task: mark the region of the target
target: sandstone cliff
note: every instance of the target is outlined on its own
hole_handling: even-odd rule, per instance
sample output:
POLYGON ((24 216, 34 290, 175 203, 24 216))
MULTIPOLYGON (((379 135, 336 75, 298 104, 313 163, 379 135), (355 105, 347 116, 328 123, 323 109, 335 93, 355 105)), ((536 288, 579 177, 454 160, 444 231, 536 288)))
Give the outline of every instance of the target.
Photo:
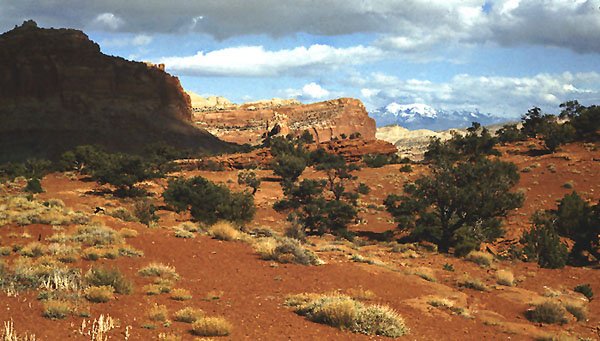
POLYGON ((63 151, 82 144, 101 144, 110 150, 134 152, 141 150, 148 144, 161 141, 177 147, 194 148, 209 151, 219 151, 230 149, 229 145, 191 124, 192 112, 190 99, 183 90, 178 79, 166 73, 159 67, 102 54, 98 45, 91 41, 83 32, 69 29, 42 29, 30 21, 0 36, 0 144, 0 161, 19 160, 28 157, 40 157, 55 158, 63 151))
POLYGON ((334 100, 304 105, 296 101, 275 99, 268 101, 260 101, 222 109, 204 110, 194 110, 194 121, 198 126, 207 130, 222 139, 226 141, 242 144, 246 143, 254 145, 259 144, 266 133, 285 135, 289 133, 300 134, 306 129, 312 134, 317 142, 325 142, 344 135, 349 136, 358 132, 363 139, 371 140, 375 139, 375 121, 369 117, 364 105, 357 99, 342 98, 334 100))

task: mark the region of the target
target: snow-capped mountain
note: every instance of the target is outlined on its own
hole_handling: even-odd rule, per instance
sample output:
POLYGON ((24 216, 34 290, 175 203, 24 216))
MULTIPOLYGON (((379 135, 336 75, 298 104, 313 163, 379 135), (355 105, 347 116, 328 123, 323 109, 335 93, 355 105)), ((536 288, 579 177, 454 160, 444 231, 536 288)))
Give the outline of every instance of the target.
POLYGON ((398 125, 412 130, 416 129, 445 130, 452 128, 464 128, 468 127, 475 121, 485 125, 500 123, 506 121, 506 118, 500 117, 485 113, 482 113, 477 110, 473 111, 461 110, 463 111, 448 111, 436 109, 428 105, 419 103, 409 104, 401 104, 393 102, 386 106, 372 111, 368 114, 376 121, 378 127, 390 125, 398 125))

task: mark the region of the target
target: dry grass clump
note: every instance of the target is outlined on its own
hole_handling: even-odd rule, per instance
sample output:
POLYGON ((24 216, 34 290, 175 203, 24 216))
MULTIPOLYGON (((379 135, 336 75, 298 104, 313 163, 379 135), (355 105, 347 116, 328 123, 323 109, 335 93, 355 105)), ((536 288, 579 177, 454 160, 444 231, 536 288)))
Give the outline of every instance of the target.
POLYGON ((125 245, 118 248, 118 253, 120 256, 131 257, 143 257, 144 253, 143 251, 134 248, 134 247, 127 245, 125 245))
POLYGON ((31 242, 23 247, 19 252, 20 255, 26 257, 30 257, 35 258, 40 257, 48 253, 48 248, 44 245, 39 242, 31 242))
POLYGON ((427 301, 428 304, 434 307, 448 310, 453 313, 459 315, 466 317, 470 316, 469 311, 464 308, 456 306, 455 302, 446 298, 438 297, 433 297, 427 301))
POLYGON ((158 277, 173 280, 179 280, 179 275, 176 271, 174 267, 162 264, 162 263, 153 262, 138 271, 138 274, 145 277, 158 277))
POLYGON ((55 225, 84 224, 89 222, 89 217, 81 212, 75 212, 64 207, 64 203, 57 199, 51 199, 45 202, 27 198, 26 196, 5 196, 0 198, 0 226, 12 223, 15 223, 21 226, 35 224, 55 225))
POLYGON ((232 324, 222 317, 202 317, 192 324, 192 334, 199 336, 225 336, 229 335, 233 327, 232 324))
POLYGON ((432 282, 436 282, 435 274, 433 269, 425 267, 420 267, 414 270, 414 274, 428 281, 432 282))
POLYGON ((10 255, 12 251, 12 247, 8 246, 0 246, 0 256, 8 256, 10 255))
POLYGON ((74 245, 70 245, 61 243, 51 243, 47 249, 49 254, 50 254, 60 261, 64 263, 72 263, 78 260, 80 256, 79 256, 81 251, 79 247, 74 245))
POLYGON ((363 301, 368 301, 373 300, 378 296, 372 291, 367 289, 361 288, 350 288, 345 291, 347 295, 355 299, 363 301))
POLYGON ((307 294, 293 295, 288 297, 286 301, 286 305, 293 307, 295 312, 300 315, 306 316, 310 320, 319 323, 324 323, 345 330, 368 335, 377 335, 391 337, 398 337, 406 334, 410 331, 406 326, 402 317, 396 312, 387 306, 377 305, 366 305, 348 296, 334 293, 326 295, 307 294))
POLYGON ((189 290, 178 288, 171 291, 171 299, 179 301, 191 300, 192 296, 189 290))
POLYGON ((208 230, 209 235, 216 239, 227 241, 233 241, 241 239, 242 232, 238 229, 233 226, 230 222, 224 221, 220 221, 211 226, 208 230))
POLYGON ((564 304, 564 308, 578 320, 576 321, 586 321, 587 319, 588 313, 587 315, 587 310, 583 304, 579 303, 572 302, 568 302, 564 304))
POLYGON ((306 265, 317 265, 322 264, 322 261, 317 257, 315 253, 303 247, 301 243, 298 240, 286 237, 278 238, 269 237, 267 238, 262 238, 254 244, 254 248, 261 258, 265 260, 273 260, 282 263, 294 263, 306 265))
POLYGON ((509 270, 498 270, 496 273, 496 281, 498 284, 511 287, 514 286, 514 274, 509 270))
POLYGON ((465 259, 469 261, 473 262, 481 266, 489 266, 492 264, 493 260, 493 255, 490 254, 485 252, 475 251, 471 251, 470 253, 465 256, 465 259))
POLYGON ((35 333, 30 335, 27 333, 21 336, 18 335, 14 328, 14 324, 12 319, 3 323, 3 327, 0 331, 0 340, 5 341, 35 341, 36 339, 35 333))
POLYGON ((159 333, 158 337, 157 335, 158 341, 179 341, 183 340, 181 336, 171 333, 168 334, 164 333, 159 333))
POLYGON ((43 316, 47 318, 54 319, 63 319, 67 317, 72 311, 72 306, 68 302, 56 300, 47 300, 43 305, 43 316))
POLYGON ((84 296, 88 301, 96 303, 104 303, 114 299, 114 293, 115 289, 111 286, 92 286, 84 289, 84 296))
POLYGON ((124 238, 133 238, 137 237, 139 233, 136 230, 128 228, 121 228, 123 229, 119 230, 119 234, 124 238))
POLYGON ((202 310, 189 307, 187 307, 177 311, 174 315, 174 320, 180 322, 189 323, 193 323, 205 316, 202 310))
POLYGON ((183 222, 175 227, 175 229, 177 229, 189 232, 198 232, 199 230, 199 226, 191 222, 183 222))
POLYGON ((43 288, 49 290, 70 290, 74 291, 79 290, 81 283, 81 270, 67 267, 53 258, 48 256, 44 256, 33 260, 29 258, 20 258, 16 259, 13 265, 13 275, 10 279, 23 288, 43 288))
POLYGON ((530 321, 538 323, 557 324, 563 324, 568 322, 566 316, 566 311, 561 304, 551 301, 547 301, 538 305, 534 306, 534 308, 527 311, 525 315, 530 321))
POLYGON ((462 287, 480 291, 487 291, 488 287, 479 279, 474 278, 466 277, 458 284, 462 287))
POLYGON ((195 238, 195 237, 194 233, 187 231, 183 229, 175 228, 173 233, 176 238, 188 239, 195 238))
POLYGON ((123 242, 123 238, 119 233, 112 229, 99 223, 95 223, 95 224, 79 226, 76 233, 72 236, 72 240, 81 243, 86 246, 107 246, 111 245, 120 244, 123 242))
POLYGON ((122 294, 129 294, 133 292, 133 283, 122 274, 118 269, 114 268, 111 269, 102 267, 92 267, 85 275, 85 279, 88 284, 92 286, 109 286, 113 288, 115 293, 122 294))
POLYGON ((126 222, 136 222, 139 220, 130 211, 123 207, 118 207, 118 208, 111 210, 110 209, 107 213, 108 215, 126 222))
POLYGON ((166 306, 164 305, 159 305, 155 303, 149 308, 147 312, 147 316, 149 320, 157 322, 163 322, 167 321, 168 317, 168 311, 166 306))

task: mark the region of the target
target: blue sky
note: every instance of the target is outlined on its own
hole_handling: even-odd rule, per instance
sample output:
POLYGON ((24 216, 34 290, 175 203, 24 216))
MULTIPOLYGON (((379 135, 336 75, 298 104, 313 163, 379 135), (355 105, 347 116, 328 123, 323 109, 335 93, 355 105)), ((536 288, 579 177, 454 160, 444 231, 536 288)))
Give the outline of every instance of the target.
POLYGON ((27 19, 35 19, 41 27, 71 27, 84 30, 106 53, 136 60, 165 63, 169 72, 180 77, 184 88, 203 95, 222 95, 237 103, 273 97, 296 98, 307 103, 338 97, 357 97, 371 110, 395 102, 403 104, 422 103, 441 109, 475 109, 509 117, 518 116, 534 105, 555 113, 560 102, 577 98, 584 104, 600 104, 600 0, 438 0, 434 1, 416 0, 205 0, 201 1, 113 0, 82 1, 78 0, 0 0, 0 30, 5 31, 27 19))

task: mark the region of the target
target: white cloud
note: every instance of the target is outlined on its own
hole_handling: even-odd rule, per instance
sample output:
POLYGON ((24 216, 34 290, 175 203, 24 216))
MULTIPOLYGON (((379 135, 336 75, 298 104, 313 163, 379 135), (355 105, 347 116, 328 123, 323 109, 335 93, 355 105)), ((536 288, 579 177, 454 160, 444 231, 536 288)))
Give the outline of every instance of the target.
POLYGON ((92 26, 97 29, 107 30, 114 31, 118 29, 124 25, 124 20, 118 17, 112 13, 106 12, 108 13, 103 13, 98 15, 92 22, 92 26))
POLYGON ((93 21, 96 28, 111 31, 116 30, 137 33, 177 33, 193 31, 210 35, 218 39, 247 35, 292 36, 298 33, 306 33, 324 36, 346 35, 356 33, 374 34, 379 36, 381 46, 395 47, 403 51, 416 51, 436 45, 491 42, 508 46, 527 45, 557 46, 580 52, 600 53, 600 8, 597 0, 377 0, 360 1, 332 0, 323 1, 299 0, 291 4, 274 0, 225 1, 219 0, 190 1, 186 0, 110 0, 96 1, 66 0, 45 1, 31 0, 0 0, 0 27, 8 29, 26 18, 41 20, 48 26, 86 27, 93 21), (57 7, 68 9, 57 11, 57 7))
POLYGON ((105 39, 101 41, 101 46, 106 47, 121 47, 132 46, 139 47, 149 45, 154 40, 151 36, 140 34, 140 35, 120 37, 116 37, 111 39, 105 39))
POLYGON ((417 102, 423 102, 434 107, 451 110, 472 109, 477 109, 495 114, 515 117, 525 112, 529 107, 538 106, 549 112, 556 112, 559 104, 565 101, 575 99, 586 105, 594 104, 600 102, 600 73, 593 72, 581 73, 572 73, 567 72, 560 74, 548 74, 544 73, 529 77, 476 76, 467 74, 456 75, 447 82, 435 82, 413 79, 404 80, 397 77, 380 74, 373 74, 359 82, 360 86, 369 85, 360 91, 369 109, 382 106, 394 101, 406 104, 417 102))
POLYGON ((261 46, 246 46, 227 48, 206 53, 202 51, 193 56, 179 57, 167 57, 160 60, 170 70, 181 75, 212 76, 271 77, 283 75, 296 74, 306 75, 321 70, 334 70, 339 68, 371 62, 381 58, 385 53, 376 47, 365 47, 361 45, 344 48, 338 48, 326 45, 313 45, 309 47, 300 47, 271 51, 266 50, 261 46))

